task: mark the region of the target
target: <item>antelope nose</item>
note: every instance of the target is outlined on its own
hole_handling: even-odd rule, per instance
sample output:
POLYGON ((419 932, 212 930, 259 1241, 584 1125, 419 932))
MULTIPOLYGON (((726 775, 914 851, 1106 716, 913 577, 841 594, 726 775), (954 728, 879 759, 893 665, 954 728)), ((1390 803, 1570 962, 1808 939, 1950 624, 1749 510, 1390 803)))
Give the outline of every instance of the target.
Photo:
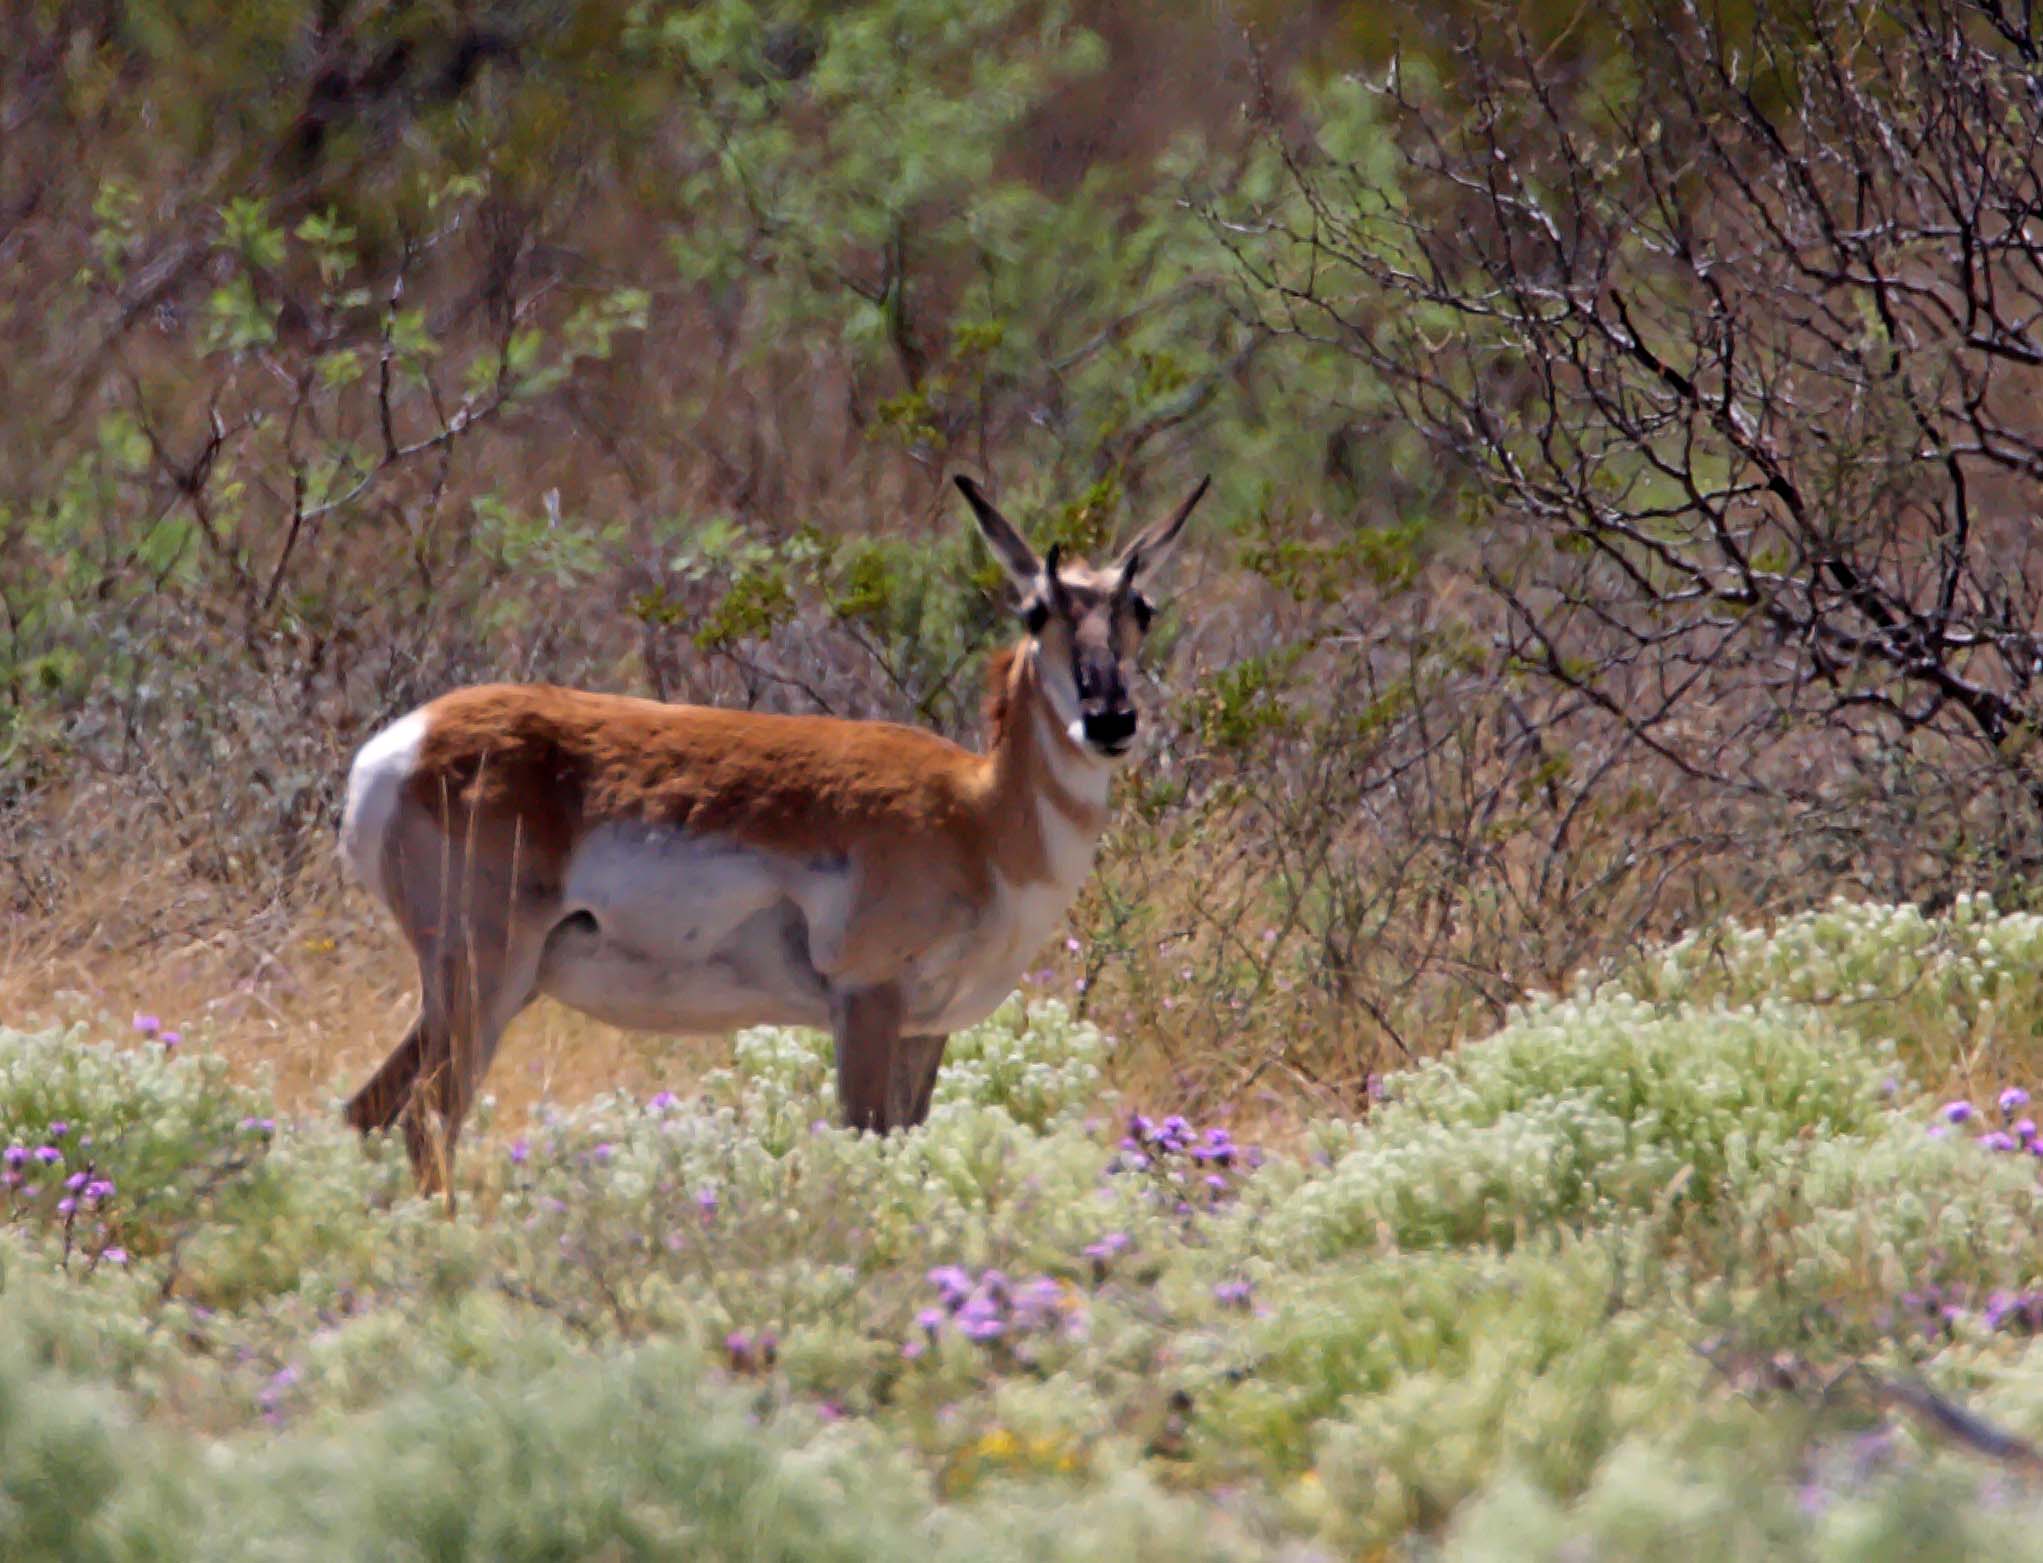
POLYGON ((1087 712, 1083 719, 1084 732, 1089 744, 1111 753, 1116 753, 1125 748, 1132 741, 1137 725, 1136 713, 1132 707, 1123 707, 1087 712))

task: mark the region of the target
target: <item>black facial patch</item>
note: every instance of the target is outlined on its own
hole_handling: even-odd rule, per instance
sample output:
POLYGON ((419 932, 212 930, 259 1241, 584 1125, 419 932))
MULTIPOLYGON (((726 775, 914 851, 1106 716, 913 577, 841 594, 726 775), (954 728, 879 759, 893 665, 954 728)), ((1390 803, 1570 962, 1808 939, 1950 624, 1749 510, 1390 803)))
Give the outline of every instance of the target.
POLYGON ((1023 622, 1030 635, 1039 635, 1046 626, 1050 616, 1049 606, 1039 598, 1032 598, 1023 608, 1023 622))
POLYGON ((1155 615, 1154 605, 1141 593, 1132 593, 1129 599, 1129 609, 1139 629, 1147 633, 1155 615))

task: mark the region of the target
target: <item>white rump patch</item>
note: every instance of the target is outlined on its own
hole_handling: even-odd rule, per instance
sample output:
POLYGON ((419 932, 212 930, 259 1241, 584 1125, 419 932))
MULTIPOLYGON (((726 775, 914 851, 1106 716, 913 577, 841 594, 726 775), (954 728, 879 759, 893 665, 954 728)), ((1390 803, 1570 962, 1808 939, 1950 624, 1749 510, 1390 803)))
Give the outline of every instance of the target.
POLYGON ((384 842, 404 786, 415 770, 417 755, 428 726, 424 711, 415 711, 382 730, 362 747, 351 766, 340 837, 341 855, 358 882, 388 903, 388 890, 383 881, 381 857, 384 842))

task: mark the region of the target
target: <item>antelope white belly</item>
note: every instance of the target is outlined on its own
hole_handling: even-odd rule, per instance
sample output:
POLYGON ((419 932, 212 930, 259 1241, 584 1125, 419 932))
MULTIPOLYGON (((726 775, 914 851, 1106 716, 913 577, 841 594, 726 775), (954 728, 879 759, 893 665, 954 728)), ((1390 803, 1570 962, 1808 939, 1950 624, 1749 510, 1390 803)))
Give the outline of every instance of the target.
POLYGON ((811 961, 811 939, 849 906, 849 869, 840 859, 793 863, 737 843, 659 827, 615 826, 593 833, 578 850, 566 876, 562 921, 548 939, 538 978, 538 990, 608 1022, 634 1029, 716 1032, 751 1024, 828 1024, 828 986, 811 961))

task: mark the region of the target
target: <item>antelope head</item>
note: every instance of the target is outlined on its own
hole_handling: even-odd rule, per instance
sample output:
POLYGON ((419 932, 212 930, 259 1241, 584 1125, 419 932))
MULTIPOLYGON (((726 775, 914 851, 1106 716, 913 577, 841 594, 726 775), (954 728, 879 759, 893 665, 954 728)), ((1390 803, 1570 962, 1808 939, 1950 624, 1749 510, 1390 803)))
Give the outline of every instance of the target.
POLYGON ((1019 593, 1021 619, 1059 725, 1081 751, 1111 760, 1125 756, 1134 741, 1138 719, 1129 691, 1136 656, 1156 613, 1153 601, 1138 587, 1138 577, 1161 566, 1211 481, 1205 477, 1174 511, 1139 534, 1109 567, 1095 568, 1078 559, 1064 559, 1055 544, 1042 559, 969 477, 959 475, 955 481, 972 509, 980 529, 1019 593))

